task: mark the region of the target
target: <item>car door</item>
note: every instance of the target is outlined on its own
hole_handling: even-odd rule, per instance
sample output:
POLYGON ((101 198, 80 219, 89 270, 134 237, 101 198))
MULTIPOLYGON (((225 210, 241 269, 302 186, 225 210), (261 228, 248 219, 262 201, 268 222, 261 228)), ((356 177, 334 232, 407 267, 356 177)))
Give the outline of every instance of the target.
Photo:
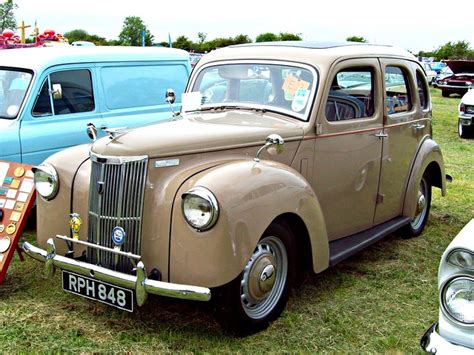
POLYGON ((404 197, 410 171, 419 145, 422 138, 430 132, 430 113, 427 85, 424 75, 420 75, 421 70, 417 71, 418 79, 414 78, 416 74, 411 62, 392 59, 380 59, 381 69, 384 75, 385 116, 384 125, 383 151, 382 156, 380 181, 378 194, 379 198, 374 219, 374 225, 384 222, 400 215, 403 207, 404 197), (420 94, 415 79, 419 82, 425 96, 423 107, 420 103, 420 94))
MULTIPOLYGON (((40 163, 49 156, 63 149, 76 145, 86 143, 90 141, 86 131, 87 124, 92 121, 98 128, 105 126, 94 95, 96 91, 93 67, 76 66, 49 69, 40 79, 34 93, 36 100, 30 100, 30 106, 26 109, 20 130, 20 136, 22 152, 22 161, 27 163, 34 164, 40 163)), ((99 129, 99 135, 103 134, 99 129)))
POLYGON ((372 227, 379 179, 382 142, 380 137, 383 127, 383 119, 380 66, 376 58, 361 58, 343 61, 336 65, 329 76, 317 120, 317 132, 315 146, 313 185, 322 207, 330 240, 341 238, 372 227))

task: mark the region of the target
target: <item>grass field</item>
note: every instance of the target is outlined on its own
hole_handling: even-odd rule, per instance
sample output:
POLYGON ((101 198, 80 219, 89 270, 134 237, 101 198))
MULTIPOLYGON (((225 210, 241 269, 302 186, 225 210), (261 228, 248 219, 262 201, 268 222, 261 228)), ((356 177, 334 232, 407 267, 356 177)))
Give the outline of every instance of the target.
MULTIPOLYGON (((438 315, 437 268, 441 254, 454 236, 474 215, 474 140, 460 140, 457 135, 457 106, 459 98, 442 98, 438 90, 432 89, 434 137, 441 146, 445 157, 446 171, 455 179, 448 187, 448 196, 442 199, 438 189, 434 189, 432 208, 428 226, 421 237, 409 240, 393 235, 322 274, 306 276, 301 287, 295 290, 283 315, 266 330, 246 338, 234 338, 223 334, 214 319, 208 305, 153 297, 137 312, 131 314, 64 293, 61 289, 59 273, 51 280, 42 276, 42 265, 28 258, 23 264, 15 257, 6 280, 0 287, 0 352, 100 352, 104 351, 143 352, 291 352, 301 351, 322 352, 420 352, 419 337, 438 315)), ((26 234, 26 239, 34 241, 34 230, 26 234)))

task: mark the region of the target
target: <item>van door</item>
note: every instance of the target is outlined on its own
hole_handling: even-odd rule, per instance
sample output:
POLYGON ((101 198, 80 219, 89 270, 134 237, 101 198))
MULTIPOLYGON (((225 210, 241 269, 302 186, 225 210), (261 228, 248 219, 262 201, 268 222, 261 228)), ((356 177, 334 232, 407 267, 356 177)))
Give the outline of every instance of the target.
MULTIPOLYGON (((420 104, 420 96, 414 76, 414 71, 411 62, 392 59, 380 59, 381 69, 384 74, 385 115, 384 132, 386 136, 383 140, 383 148, 380 181, 378 195, 378 202, 374 219, 374 225, 384 222, 400 215, 402 211, 405 192, 411 168, 420 142, 423 136, 429 133, 429 125, 430 111, 425 99, 422 108, 420 104)), ((427 98, 426 82, 424 78, 419 77, 420 84, 425 86, 425 94, 427 98)))
POLYGON ((96 89, 94 85, 94 73, 92 68, 75 67, 50 70, 42 77, 32 97, 36 96, 36 100, 30 100, 30 106, 26 109, 20 130, 23 163, 38 164, 54 153, 66 148, 76 145, 91 142, 86 131, 87 123, 92 122, 99 128, 99 134, 103 134, 100 129, 104 124, 94 96, 96 89))
POLYGON ((315 146, 315 157, 313 186, 322 206, 330 241, 372 228, 380 170, 380 161, 383 141, 378 136, 383 128, 383 117, 380 67, 377 59, 350 59, 337 64, 328 79, 317 121, 318 125, 315 146))
POLYGON ((152 63, 127 63, 107 64, 97 67, 98 76, 100 80, 101 110, 106 125, 111 128, 118 127, 134 127, 172 118, 172 112, 170 106, 165 100, 166 90, 170 88, 174 90, 176 95, 176 101, 174 105, 174 111, 179 112, 181 104, 181 97, 187 83, 189 72, 189 64, 177 61, 159 61, 152 63))

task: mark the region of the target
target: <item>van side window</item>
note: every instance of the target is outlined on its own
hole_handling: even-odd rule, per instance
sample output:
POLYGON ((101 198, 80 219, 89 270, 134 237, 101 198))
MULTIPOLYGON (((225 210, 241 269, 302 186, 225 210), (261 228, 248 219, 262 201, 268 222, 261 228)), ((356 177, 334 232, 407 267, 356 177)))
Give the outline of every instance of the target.
POLYGON ((50 98, 49 93, 48 78, 46 78, 41 89, 36 101, 35 105, 33 109, 33 116, 47 116, 52 115, 52 111, 50 98))
POLYGON ((72 70, 70 71, 64 71, 53 73, 49 76, 49 80, 51 84, 51 91, 49 88, 48 78, 44 82, 33 109, 33 116, 39 116, 58 115, 82 112, 87 112, 94 111, 95 107, 92 85, 91 73, 87 70, 72 70), (51 107, 51 95, 52 96, 54 112, 51 107))
POLYGON ((412 107, 411 97, 408 76, 400 67, 391 66, 387 66, 385 70, 385 79, 386 101, 386 107, 388 114, 392 114, 410 111, 412 107))
POLYGON ((425 79, 424 81, 423 79, 424 75, 418 70, 416 71, 417 83, 417 89, 421 108, 424 110, 428 108, 428 90, 425 79))
POLYGON ((166 104, 165 100, 166 90, 170 88, 174 90, 176 94, 176 103, 181 103, 181 93, 184 92, 188 76, 187 68, 183 65, 144 65, 141 66, 104 67, 101 71, 101 76, 105 98, 106 106, 109 110, 139 107, 161 105, 166 104))
POLYGON ((328 97, 326 102, 325 113, 328 121, 337 121, 363 118, 372 116, 374 113, 374 71, 370 68, 348 68, 337 73, 332 82, 328 97))
POLYGON ((95 109, 94 99, 92 85, 91 73, 87 70, 73 70, 69 71, 62 71, 51 74, 50 78, 53 95, 54 114, 57 115, 84 112, 89 112, 95 109), (55 93, 59 90, 63 91, 60 93, 55 93))

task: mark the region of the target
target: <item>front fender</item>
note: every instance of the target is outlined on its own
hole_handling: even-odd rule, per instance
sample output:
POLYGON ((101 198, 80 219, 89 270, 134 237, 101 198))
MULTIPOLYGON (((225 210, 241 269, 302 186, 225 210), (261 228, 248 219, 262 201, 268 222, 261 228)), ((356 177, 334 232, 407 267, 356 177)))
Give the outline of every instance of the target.
POLYGON ((209 287, 215 287, 228 283, 240 274, 265 230, 275 218, 286 213, 297 214, 305 224, 310 238, 314 271, 321 271, 328 267, 329 254, 327 234, 322 212, 316 195, 302 175, 286 165, 271 161, 263 161, 259 163, 252 161, 236 161, 212 168, 190 177, 179 189, 174 200, 172 216, 170 248, 170 282, 187 283, 209 287), (189 226, 181 212, 182 194, 195 186, 203 186, 212 191, 218 200, 220 210, 217 224, 208 231, 198 232, 189 226))
POLYGON ((446 180, 443 155, 439 146, 433 139, 428 138, 423 141, 418 151, 417 155, 413 164, 405 196, 403 212, 403 216, 414 217, 416 212, 416 204, 419 185, 424 173, 429 176, 431 184, 441 189, 442 196, 446 196, 446 180))

